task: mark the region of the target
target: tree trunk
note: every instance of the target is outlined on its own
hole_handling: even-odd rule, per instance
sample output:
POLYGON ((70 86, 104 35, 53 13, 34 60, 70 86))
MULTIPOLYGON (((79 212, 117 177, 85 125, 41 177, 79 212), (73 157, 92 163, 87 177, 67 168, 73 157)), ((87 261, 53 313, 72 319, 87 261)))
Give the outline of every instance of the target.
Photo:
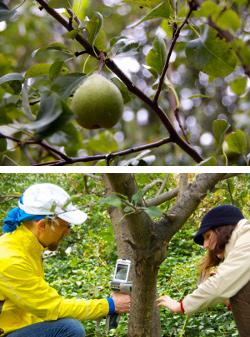
POLYGON ((135 271, 135 275, 133 279, 133 304, 131 308, 128 332, 128 337, 156 337, 160 336, 160 332, 159 309, 155 307, 156 294, 156 290, 157 276, 159 267, 153 260, 149 259, 148 260, 136 261, 135 271))
MULTIPOLYGON (((128 337, 161 337, 159 309, 154 305, 156 297, 156 287, 158 270, 161 263, 165 256, 165 249, 159 246, 154 234, 154 228, 153 223, 149 217, 143 212, 134 213, 126 217, 121 209, 111 207, 109 211, 111 218, 117 242, 118 257, 129 258, 132 262, 131 279, 133 283, 131 309, 129 317, 128 337)), ((130 199, 138 190, 133 176, 126 174, 105 174, 104 179, 105 185, 107 190, 107 194, 118 193, 125 195, 130 199)))

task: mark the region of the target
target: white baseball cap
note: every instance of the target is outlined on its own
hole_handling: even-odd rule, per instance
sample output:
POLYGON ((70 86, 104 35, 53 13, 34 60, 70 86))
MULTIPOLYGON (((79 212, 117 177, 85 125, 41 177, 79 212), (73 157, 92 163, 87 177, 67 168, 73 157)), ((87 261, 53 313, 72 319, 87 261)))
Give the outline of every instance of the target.
POLYGON ((79 225, 83 223, 87 218, 87 214, 80 210, 70 202, 70 198, 69 194, 60 187, 54 184, 46 183, 41 183, 39 184, 35 184, 26 189, 23 194, 18 203, 19 208, 25 212, 29 214, 40 215, 48 215, 55 216, 71 224, 79 225))

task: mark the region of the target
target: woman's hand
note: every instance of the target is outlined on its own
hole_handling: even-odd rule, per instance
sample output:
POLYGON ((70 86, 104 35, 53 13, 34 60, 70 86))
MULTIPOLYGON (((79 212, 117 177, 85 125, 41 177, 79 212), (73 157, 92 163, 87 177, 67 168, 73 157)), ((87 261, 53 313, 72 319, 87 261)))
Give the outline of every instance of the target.
POLYGON ((182 311, 180 302, 177 301, 173 299, 169 296, 165 295, 160 297, 156 300, 158 306, 164 306, 168 308, 170 310, 175 313, 181 313, 182 311))

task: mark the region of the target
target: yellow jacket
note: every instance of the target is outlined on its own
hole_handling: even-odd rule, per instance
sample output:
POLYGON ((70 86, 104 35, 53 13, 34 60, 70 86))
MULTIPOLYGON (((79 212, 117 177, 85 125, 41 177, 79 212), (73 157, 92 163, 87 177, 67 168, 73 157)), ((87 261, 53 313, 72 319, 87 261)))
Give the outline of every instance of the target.
POLYGON ((106 299, 95 300, 69 299, 60 296, 44 279, 44 274, 42 262, 42 254, 44 249, 32 232, 22 225, 12 233, 3 234, 0 238, 0 336, 3 329, 3 335, 26 326, 32 324, 49 320, 56 320, 60 318, 69 317, 81 320, 90 319, 94 319, 106 316, 109 310, 109 305, 106 299))

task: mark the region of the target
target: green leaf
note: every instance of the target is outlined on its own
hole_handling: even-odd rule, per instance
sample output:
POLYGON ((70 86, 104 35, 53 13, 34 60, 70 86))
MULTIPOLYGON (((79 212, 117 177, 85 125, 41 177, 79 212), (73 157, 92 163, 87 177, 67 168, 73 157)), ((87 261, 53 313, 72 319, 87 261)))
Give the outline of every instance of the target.
POLYGON ((200 166, 215 166, 217 165, 217 161, 215 157, 214 156, 210 156, 210 157, 204 160, 197 165, 200 166))
POLYGON ((10 19, 17 13, 15 9, 11 10, 4 4, 2 3, 0 3, 0 22, 3 21, 9 20, 10 19))
POLYGON ((72 30, 67 32, 63 34, 63 37, 66 38, 75 39, 76 35, 82 31, 81 29, 74 29, 72 30))
POLYGON ((25 77, 28 78, 37 77, 47 75, 49 74, 49 69, 50 71, 51 64, 43 63, 39 63, 41 64, 35 64, 30 67, 26 72, 25 77))
POLYGON ((212 1, 208 0, 210 1, 204 1, 198 10, 194 12, 194 16, 199 17, 207 17, 207 19, 210 15, 214 21, 215 17, 216 18, 219 13, 220 13, 221 9, 217 4, 212 1))
POLYGON ((160 2, 161 4, 163 0, 124 0, 125 2, 139 5, 140 7, 144 7, 151 8, 159 4, 160 2))
POLYGON ((145 193, 141 190, 140 190, 132 196, 131 201, 136 205, 141 202, 144 194, 145 193))
POLYGON ((70 109, 65 102, 61 101, 62 108, 62 112, 58 118, 52 123, 47 127, 45 129, 41 130, 38 132, 38 136, 41 138, 49 136, 49 135, 53 134, 59 130, 63 130, 66 126, 68 122, 74 118, 74 115, 70 109))
POLYGON ((80 19, 81 22, 84 19, 87 7, 88 7, 89 1, 87 0, 74 0, 73 3, 72 9, 73 13, 80 19))
POLYGON ((227 9, 220 15, 216 21, 216 23, 221 29, 233 31, 233 32, 237 31, 240 27, 241 25, 240 18, 236 12, 231 9, 227 9))
POLYGON ((153 42, 153 48, 150 50, 146 56, 146 64, 155 71, 157 72, 155 73, 161 74, 166 61, 167 53, 166 46, 164 41, 162 38, 156 37, 153 42))
POLYGON ((157 18, 169 18, 173 13, 173 9, 171 5, 169 0, 165 0, 167 1, 162 2, 159 4, 154 8, 151 11, 138 21, 129 26, 129 28, 135 27, 145 21, 151 20, 157 18))
POLYGON ((130 92, 127 87, 119 78, 115 77, 111 78, 111 81, 117 86, 121 93, 123 98, 124 104, 128 103, 131 99, 131 95, 130 92))
POLYGON ((28 125, 28 129, 32 130, 41 131, 44 129, 58 118, 62 112, 62 108, 61 101, 58 95, 54 93, 50 94, 51 95, 44 94, 41 98, 40 104, 40 108, 36 121, 28 125))
POLYGON ((124 213, 128 214, 136 212, 135 211, 135 209, 134 208, 130 206, 127 206, 123 209, 124 213))
POLYGON ((21 74, 17 73, 12 73, 4 75, 0 79, 0 85, 4 85, 3 86, 5 89, 7 91, 14 94, 18 94, 21 92, 22 88, 22 83, 24 80, 23 76, 21 74))
POLYGON ((234 2, 239 6, 243 6, 247 4, 248 0, 235 0, 234 2))
POLYGON ((49 139, 50 142, 58 146, 63 146, 65 151, 68 156, 76 156, 79 149, 81 149, 83 145, 80 133, 77 129, 73 124, 71 121, 64 126, 62 130, 60 130, 52 135, 49 139))
POLYGON ((224 77, 233 72, 237 64, 237 60, 235 55, 231 48, 230 44, 223 40, 218 37, 216 31, 210 29, 204 33, 202 37, 199 38, 188 43, 186 47, 186 53, 187 59, 191 67, 193 67, 210 75, 216 77, 224 77))
POLYGON ((241 62, 244 65, 249 67, 250 65, 250 50, 249 46, 246 42, 239 38, 235 38, 233 42, 232 43, 232 47, 240 54, 241 62))
POLYGON ((66 69, 64 61, 60 60, 55 62, 50 66, 49 73, 49 79, 53 81, 61 72, 66 71, 66 69))
POLYGON ((106 205, 115 207, 120 208, 122 207, 122 200, 116 195, 111 195, 103 199, 101 199, 100 204, 104 204, 106 205))
POLYGON ((114 152, 118 150, 118 144, 113 135, 110 131, 106 130, 107 131, 100 132, 96 135, 94 137, 90 138, 87 144, 87 149, 92 152, 95 153, 99 153, 114 152))
POLYGON ((24 78, 22 74, 18 73, 9 73, 11 74, 7 74, 1 77, 0 78, 0 85, 4 83, 14 81, 18 81, 23 82, 24 80, 24 78))
POLYGON ((240 130, 238 130, 226 136, 225 141, 228 147, 229 151, 240 154, 244 155, 246 153, 247 149, 247 140, 246 136, 244 132, 240 130))
POLYGON ((39 137, 46 137, 50 135, 63 128, 63 127, 73 116, 71 111, 58 95, 54 93, 50 93, 49 95, 45 93, 41 98, 40 109, 38 113, 36 121, 28 125, 27 129, 31 130, 35 130, 39 137))
POLYGON ((25 114, 28 118, 28 119, 32 121, 34 119, 33 116, 32 111, 29 100, 29 95, 28 90, 29 90, 27 81, 25 81, 23 86, 22 89, 22 108, 25 113, 25 114))
POLYGON ((55 8, 62 8, 71 7, 70 1, 68 0, 49 0, 48 3, 50 7, 55 8))
POLYGON ((162 215, 162 213, 160 209, 154 206, 150 206, 152 207, 145 208, 144 211, 151 217, 158 217, 162 215))
POLYGON ((219 119, 214 121, 213 120, 213 125, 212 127, 214 136, 217 144, 220 145, 222 144, 224 137, 225 134, 228 129, 229 129, 230 125, 226 120, 219 119))
POLYGON ((106 36, 104 30, 102 29, 103 23, 103 17, 101 13, 97 12, 95 12, 88 23, 86 28, 88 33, 88 38, 89 42, 92 46, 92 47, 96 46, 99 50, 105 50, 106 48, 106 36))
POLYGON ((52 82, 51 86, 51 90, 52 90, 58 93, 61 97, 65 98, 70 96, 82 82, 85 76, 84 74, 80 73, 71 73, 63 76, 59 76, 52 82))
POLYGON ((47 46, 40 49, 38 50, 56 50, 63 51, 69 53, 69 51, 65 45, 66 44, 64 44, 60 42, 54 42, 52 43, 47 46))
POLYGON ((5 138, 1 138, 0 136, 0 154, 5 151, 6 151, 7 147, 7 140, 5 138))
POLYGON ((247 78, 245 77, 237 77, 232 83, 231 81, 230 87, 233 92, 237 95, 239 96, 244 94, 246 90, 247 86, 247 78))
POLYGON ((57 61, 60 59, 64 60, 68 58, 70 57, 68 56, 73 56, 72 52, 62 43, 58 42, 54 42, 44 47, 37 49, 32 53, 32 57, 40 61, 40 60, 44 61, 45 58, 45 61, 49 57, 56 60, 57 61))
POLYGON ((111 42, 110 42, 112 46, 111 52, 112 56, 118 55, 118 54, 135 53, 138 49, 140 45, 139 43, 129 39, 125 37, 118 37, 118 39, 116 38, 111 40, 111 42))

